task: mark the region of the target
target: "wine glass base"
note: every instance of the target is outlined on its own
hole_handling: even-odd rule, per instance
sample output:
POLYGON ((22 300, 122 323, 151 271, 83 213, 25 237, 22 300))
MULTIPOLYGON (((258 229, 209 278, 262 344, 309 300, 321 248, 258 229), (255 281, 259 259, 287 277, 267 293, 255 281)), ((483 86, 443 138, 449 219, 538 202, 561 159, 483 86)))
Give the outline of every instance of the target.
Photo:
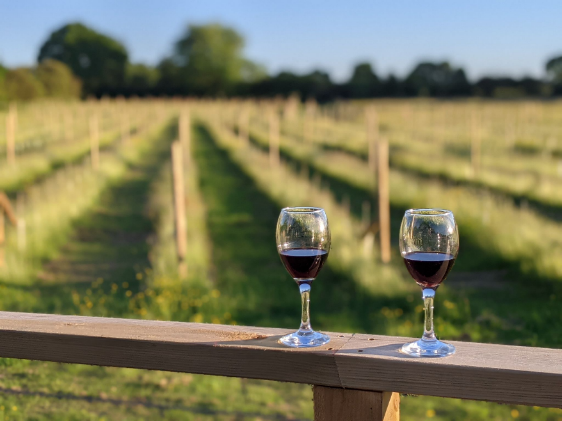
POLYGON ((400 352, 414 357, 428 358, 437 358, 449 356, 455 353, 455 346, 437 340, 431 341, 421 339, 411 343, 405 344, 401 347, 400 352))
POLYGON ((279 342, 287 346, 297 348, 302 348, 317 347, 328 343, 330 340, 329 336, 315 331, 308 331, 304 332, 299 330, 299 331, 287 335, 280 338, 279 342))

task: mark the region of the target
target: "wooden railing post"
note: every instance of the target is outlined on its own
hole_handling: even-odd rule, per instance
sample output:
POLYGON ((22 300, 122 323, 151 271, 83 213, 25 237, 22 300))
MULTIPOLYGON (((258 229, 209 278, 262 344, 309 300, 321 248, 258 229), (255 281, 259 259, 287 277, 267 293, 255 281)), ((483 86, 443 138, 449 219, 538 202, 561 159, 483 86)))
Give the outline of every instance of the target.
POLYGON ((314 421, 399 421, 400 417, 400 394, 393 392, 378 392, 338 388, 319 386, 314 386, 313 390, 314 408, 314 421))

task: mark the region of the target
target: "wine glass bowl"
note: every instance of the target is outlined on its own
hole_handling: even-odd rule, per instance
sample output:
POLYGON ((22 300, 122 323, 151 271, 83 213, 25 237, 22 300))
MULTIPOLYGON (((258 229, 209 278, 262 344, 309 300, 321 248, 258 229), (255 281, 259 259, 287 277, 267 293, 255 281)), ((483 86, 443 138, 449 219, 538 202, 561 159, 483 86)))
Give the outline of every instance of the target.
POLYGON ((298 331, 280 338, 280 342, 290 347, 313 347, 325 344, 330 340, 328 336, 313 330, 310 324, 309 306, 311 285, 325 263, 329 253, 331 242, 330 232, 327 217, 323 209, 312 207, 294 207, 282 209, 277 223, 276 236, 277 248, 282 262, 289 273, 299 286, 302 302, 302 310, 301 325, 298 331))
POLYGON ((439 286, 446 278, 453 266, 458 253, 459 245, 458 228, 453 213, 447 210, 433 209, 410 209, 405 212, 400 231, 400 250, 408 271, 417 284, 422 287, 425 313, 424 334, 420 340, 405 345, 401 348, 401 352, 415 357, 441 357, 453 354, 455 350, 454 346, 437 340, 433 328, 433 303, 436 291, 439 286))

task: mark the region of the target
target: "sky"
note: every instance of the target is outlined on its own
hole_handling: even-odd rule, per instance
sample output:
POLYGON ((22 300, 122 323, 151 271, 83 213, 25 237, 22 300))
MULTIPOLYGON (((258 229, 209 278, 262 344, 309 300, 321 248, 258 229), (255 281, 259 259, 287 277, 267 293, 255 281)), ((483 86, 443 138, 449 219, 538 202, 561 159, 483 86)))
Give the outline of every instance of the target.
POLYGON ((154 65, 171 52, 173 44, 191 23, 219 22, 236 28, 246 39, 245 56, 262 64, 273 74, 285 69, 301 73, 317 69, 325 70, 338 82, 349 77, 355 63, 369 61, 379 75, 393 73, 403 77, 421 60, 448 61, 465 69, 469 77, 474 80, 484 75, 520 77, 526 75, 540 77, 544 75, 544 65, 547 59, 562 54, 562 2, 555 0, 542 0, 538 2, 510 0, 475 0, 467 1, 433 0, 426 1, 300 0, 267 1, 259 0, 27 0, 0 0, 0 62, 9 67, 34 65, 40 47, 51 32, 70 22, 79 21, 119 40, 127 47, 132 61, 154 65))

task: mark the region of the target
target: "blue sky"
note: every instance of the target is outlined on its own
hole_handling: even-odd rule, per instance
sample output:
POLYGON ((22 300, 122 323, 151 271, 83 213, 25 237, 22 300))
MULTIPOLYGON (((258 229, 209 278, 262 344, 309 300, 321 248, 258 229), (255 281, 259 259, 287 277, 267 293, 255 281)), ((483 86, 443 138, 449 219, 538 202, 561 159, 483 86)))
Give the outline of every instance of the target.
POLYGON ((336 81, 349 77, 352 65, 362 60, 371 62, 379 74, 394 73, 404 76, 420 59, 447 60, 464 67, 472 79, 484 74, 521 76, 525 75, 542 76, 546 58, 562 53, 562 1, 525 2, 516 0, 420 1, 285 0, 281 1, 235 0, 161 0, 157 1, 135 0, 0 0, 0 62, 9 66, 30 65, 34 63, 39 47, 51 31, 70 21, 80 21, 120 40, 128 48, 132 61, 155 64, 170 51, 173 43, 190 23, 221 22, 237 28, 246 38, 246 56, 263 64, 272 72, 287 70, 302 72, 318 68, 328 71, 336 81))

